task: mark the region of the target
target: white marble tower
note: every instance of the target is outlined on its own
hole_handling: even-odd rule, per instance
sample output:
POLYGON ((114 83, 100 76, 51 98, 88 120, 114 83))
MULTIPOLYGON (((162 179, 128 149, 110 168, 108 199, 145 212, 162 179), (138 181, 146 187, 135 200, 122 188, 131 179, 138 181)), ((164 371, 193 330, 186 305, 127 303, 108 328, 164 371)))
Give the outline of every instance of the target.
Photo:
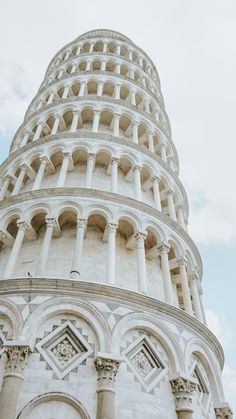
POLYGON ((232 419, 232 412, 225 401, 221 379, 224 357, 220 344, 206 326, 201 297, 202 264, 198 250, 188 234, 188 203, 185 191, 178 176, 179 164, 161 91, 157 70, 148 55, 122 34, 107 30, 95 30, 82 35, 59 51, 49 65, 43 82, 27 111, 23 122, 13 138, 9 156, 0 167, 0 356, 0 419, 203 419, 232 419))

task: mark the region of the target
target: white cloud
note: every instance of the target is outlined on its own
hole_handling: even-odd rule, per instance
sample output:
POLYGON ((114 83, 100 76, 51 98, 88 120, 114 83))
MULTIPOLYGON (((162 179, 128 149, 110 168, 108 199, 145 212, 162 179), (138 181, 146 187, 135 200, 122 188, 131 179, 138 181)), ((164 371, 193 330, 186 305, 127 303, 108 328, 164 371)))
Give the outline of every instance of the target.
POLYGON ((229 322, 226 320, 224 316, 221 316, 213 311, 209 309, 206 309, 205 312, 207 321, 207 325, 209 328, 215 335, 221 343, 225 347, 229 345, 232 339, 232 332, 229 326, 229 322))

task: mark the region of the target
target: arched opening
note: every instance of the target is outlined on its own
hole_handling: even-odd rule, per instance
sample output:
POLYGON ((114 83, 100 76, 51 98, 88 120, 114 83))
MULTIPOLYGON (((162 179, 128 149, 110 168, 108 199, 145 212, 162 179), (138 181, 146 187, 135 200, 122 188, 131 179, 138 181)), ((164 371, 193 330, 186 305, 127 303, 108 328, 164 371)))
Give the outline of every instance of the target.
POLYGON ((112 130, 112 127, 113 115, 111 111, 107 110, 103 110, 100 115, 99 128, 99 132, 109 132, 109 134, 112 130))
POLYGON ((92 188, 96 189, 100 189, 108 191, 112 190, 111 189, 111 176, 109 176, 110 172, 110 170, 108 170, 111 157, 110 153, 106 150, 101 150, 96 154, 95 167, 95 171, 93 176, 92 187, 92 188))
POLYGON ((138 287, 137 280, 137 265, 136 248, 135 250, 136 242, 135 235, 136 231, 134 222, 128 217, 124 216, 119 219, 117 231, 116 236, 116 281, 117 285, 126 288, 137 291, 138 287))
POLYGON ((114 95, 114 87, 113 83, 109 82, 105 82, 103 86, 103 95, 106 96, 113 97, 114 95))

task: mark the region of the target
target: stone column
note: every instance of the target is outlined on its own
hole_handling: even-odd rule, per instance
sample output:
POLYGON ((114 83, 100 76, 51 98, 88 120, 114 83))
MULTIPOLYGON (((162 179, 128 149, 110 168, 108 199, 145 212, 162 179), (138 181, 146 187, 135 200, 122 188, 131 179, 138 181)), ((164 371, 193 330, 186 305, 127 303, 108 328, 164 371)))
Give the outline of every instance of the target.
POLYGON ((169 214, 170 218, 172 218, 175 222, 176 220, 176 215, 174 201, 173 194, 174 196, 174 191, 171 189, 170 188, 167 192, 168 206, 169 214))
POLYGON ((160 252, 161 262, 161 266, 163 278, 163 283, 164 291, 165 301, 170 304, 173 304, 173 292, 171 275, 170 270, 168 257, 168 253, 170 249, 169 245, 165 243, 162 243, 158 248, 160 252))
POLYGON ((192 395, 196 388, 196 383, 189 379, 181 377, 177 377, 177 378, 170 380, 173 396, 174 394, 175 401, 176 411, 178 418, 179 419, 192 419, 192 412, 193 414, 192 405, 192 395))
POLYGON ((80 262, 81 262, 83 246, 84 234, 86 226, 86 219, 82 219, 78 218, 77 221, 77 230, 74 248, 74 252, 73 257, 72 266, 70 274, 71 278, 75 279, 79 277, 80 273, 80 262))
POLYGON ((103 80, 99 80, 98 85, 97 92, 97 96, 101 97, 103 92, 103 87, 104 83, 103 80))
POLYGON ((167 163, 166 147, 164 144, 161 144, 161 157, 163 161, 167 163))
POLYGON ((21 147, 25 146, 27 144, 29 137, 30 133, 31 132, 27 130, 24 134, 23 141, 22 139, 21 147))
POLYGON ((177 211, 178 221, 182 228, 186 229, 184 217, 184 208, 182 204, 178 204, 177 207, 177 211))
POLYGON ((46 156, 40 156, 39 161, 40 159, 40 166, 37 174, 33 185, 32 190, 36 190, 40 188, 43 178, 48 161, 48 160, 46 156))
POLYGON ((149 114, 150 114, 149 100, 147 99, 145 99, 144 102, 144 111, 149 114))
POLYGON ((58 178, 57 187, 63 187, 65 182, 66 177, 69 164, 71 155, 70 152, 63 152, 63 159, 59 176, 58 178))
POLYGON ((58 129, 60 123, 61 115, 56 115, 55 118, 54 124, 52 128, 51 135, 53 135, 57 133, 58 129))
POLYGON ((138 288, 139 292, 146 293, 147 293, 146 269, 146 262, 145 251, 144 242, 147 236, 146 232, 138 232, 135 237, 136 238, 137 246, 137 268, 138 284, 138 288))
POLYGON ((155 152, 153 138, 153 134, 152 132, 148 132, 147 134, 148 140, 148 147, 149 151, 154 152, 155 152))
POLYGON ((225 406, 221 407, 216 407, 215 409, 216 419, 233 419, 233 413, 229 406, 225 403, 225 406))
POLYGON ((115 87, 115 98, 116 100, 120 100, 120 96, 121 84, 116 84, 115 87))
POLYGON ((46 221, 46 230, 40 252, 39 258, 36 269, 35 276, 42 276, 44 273, 46 265, 48 258, 51 241, 52 236, 54 227, 56 226, 56 220, 53 218, 47 218, 46 221))
POLYGON ((154 176, 153 179, 153 188, 154 200, 155 208, 161 211, 161 202, 160 195, 159 184, 160 178, 158 176, 154 176))
POLYGON ((139 123, 137 121, 133 121, 132 128, 133 126, 133 131, 132 136, 133 142, 136 144, 138 144, 138 127, 139 123))
POLYGON ((120 362, 116 360, 100 356, 95 359, 95 367, 99 376, 97 380, 98 384, 97 391, 97 412, 96 419, 115 419, 115 396, 114 385, 116 374, 117 374, 120 362))
POLYGON ((193 301, 193 306, 195 313, 197 319, 203 323, 204 321, 203 317, 202 312, 199 295, 197 284, 198 282, 198 276, 196 272, 193 272, 189 277, 190 285, 190 289, 193 301))
POLYGON ((190 291, 188 282, 188 278, 186 270, 185 262, 184 258, 180 258, 178 261, 179 265, 181 280, 182 289, 184 305, 184 308, 187 313, 193 316, 192 304, 190 295, 190 291))
POLYGON ((41 134, 44 124, 43 120, 42 122, 41 120, 38 124, 36 131, 34 135, 33 140, 34 141, 38 140, 41 134))
POLYGON ((2 388, 0 394, 0 419, 15 419, 16 415, 17 404, 19 397, 24 376, 24 370, 27 363, 28 358, 30 351, 29 346, 23 345, 7 345, 3 348, 7 357, 4 374, 2 388))
POLYGON ((68 95, 70 89, 70 85, 66 85, 64 89, 63 96, 62 94, 62 99, 66 99, 68 95))
POLYGON ((107 47, 108 43, 106 42, 104 42, 103 47, 103 53, 106 53, 107 51, 107 47))
POLYGON ((9 174, 6 174, 5 178, 4 176, 4 181, 3 185, 1 189, 0 196, 0 200, 4 199, 6 195, 9 185, 13 177, 9 174))
POLYGON ((119 158, 117 157, 113 157, 111 160, 111 192, 116 193, 117 193, 117 184, 118 168, 119 158))
POLYGON ((136 106, 136 91, 132 90, 130 93, 130 101, 132 106, 136 106))
POLYGON ((73 118, 70 130, 70 132, 76 132, 79 118, 80 114, 80 111, 76 110, 78 111, 73 111, 73 118))
POLYGON ((108 250, 107 261, 106 278, 106 282, 110 284, 115 284, 115 251, 116 245, 115 241, 116 237, 116 233, 118 226, 117 224, 110 223, 108 226, 108 250))
POLYGON ((10 278, 13 272, 19 255, 24 238, 27 224, 26 223, 26 222, 22 220, 18 220, 17 223, 18 230, 17 233, 11 252, 6 266, 4 274, 4 277, 9 278, 10 278))
POLYGON ((100 112, 101 114, 100 110, 95 110, 94 112, 93 121, 92 132, 97 132, 98 130, 99 123, 100 117, 100 112))
POLYGON ((47 104, 51 104, 53 101, 55 94, 55 92, 53 91, 51 91, 48 99, 47 104))
POLYGON ((22 186, 23 182, 27 169, 27 165, 24 163, 20 164, 20 166, 21 170, 17 179, 11 195, 12 196, 13 196, 19 193, 22 186))
POLYGON ((79 97, 84 96, 85 93, 86 83, 87 82, 83 81, 82 80, 79 93, 79 97))
POLYGON ((141 179, 140 174, 142 167, 137 165, 133 168, 134 173, 134 177, 135 195, 135 199, 141 201, 142 199, 141 183, 141 179))
POLYGON ((91 188, 92 182, 92 177, 94 166, 95 154, 93 153, 88 153, 87 162, 86 178, 85 181, 85 188, 91 188))
POLYGON ((113 120, 113 135, 117 137, 119 137, 119 128, 120 116, 119 114, 115 114, 113 120))

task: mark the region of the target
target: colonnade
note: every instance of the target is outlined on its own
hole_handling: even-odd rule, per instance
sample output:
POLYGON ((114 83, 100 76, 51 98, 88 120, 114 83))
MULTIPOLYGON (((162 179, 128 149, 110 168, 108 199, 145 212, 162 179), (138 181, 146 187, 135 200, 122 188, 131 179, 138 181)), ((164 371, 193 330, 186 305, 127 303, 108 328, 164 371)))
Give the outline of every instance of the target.
MULTIPOLYGON (((32 191, 40 189, 45 175, 47 167, 52 173, 56 172, 50 158, 46 155, 39 155, 40 165, 37 174, 29 164, 25 163, 20 164, 20 171, 17 177, 9 173, 4 176, 3 184, 0 193, 0 201, 7 196, 13 196, 19 194, 24 185, 24 181, 26 174, 32 183, 32 191), (10 184, 15 185, 10 193, 8 189, 10 184)), ((139 201, 146 201, 143 192, 152 189, 153 193, 153 205, 158 211, 163 211, 162 202, 163 190, 161 193, 159 184, 162 180, 161 175, 150 176, 147 181, 142 183, 141 176, 143 166, 136 164, 130 167, 130 171, 124 177, 134 184, 133 198, 139 201)), ((182 228, 186 229, 184 206, 181 202, 176 202, 176 193, 170 186, 165 192, 168 203, 167 210, 168 214, 172 219, 180 224, 182 228)), ((72 154, 67 151, 62 151, 63 158, 55 187, 64 187, 68 171, 74 169, 72 154)), ((109 163, 110 181, 110 191, 113 193, 118 193, 118 172, 120 159, 116 156, 112 156, 109 163)), ((86 188, 92 188, 95 164, 96 164, 96 153, 88 153, 84 186, 86 188)))
MULTIPOLYGON (((190 315, 195 315, 200 321, 204 321, 197 284, 198 278, 195 273, 188 274, 187 269, 186 260, 182 257, 176 261, 180 271, 180 278, 184 305, 184 310, 190 315)), ((128 239, 126 247, 131 250, 136 249, 137 261, 137 277, 138 291, 147 295, 146 255, 145 250, 145 242, 147 235, 147 231, 137 231, 128 239)), ((44 276, 51 246, 52 237, 60 237, 61 233, 58 221, 54 218, 46 218, 46 228, 40 251, 34 276, 44 276)), ((119 224, 109 223, 106 227, 103 237, 103 241, 107 242, 106 275, 106 284, 115 285, 116 271, 116 234, 119 224)), ((162 243, 157 245, 156 249, 161 260, 161 265, 165 302, 171 304, 175 304, 168 254, 171 246, 167 243, 162 243)), ((19 219, 17 222, 18 230, 5 268, 4 277, 9 278, 13 275, 22 245, 24 239, 28 230, 32 230, 31 224, 19 219)), ((87 220, 79 218, 77 220, 76 237, 74 243, 74 248, 70 275, 72 279, 80 278, 81 262, 83 251, 83 246, 87 224, 87 220)), ((31 240, 36 239, 36 235, 31 232, 31 240)))

